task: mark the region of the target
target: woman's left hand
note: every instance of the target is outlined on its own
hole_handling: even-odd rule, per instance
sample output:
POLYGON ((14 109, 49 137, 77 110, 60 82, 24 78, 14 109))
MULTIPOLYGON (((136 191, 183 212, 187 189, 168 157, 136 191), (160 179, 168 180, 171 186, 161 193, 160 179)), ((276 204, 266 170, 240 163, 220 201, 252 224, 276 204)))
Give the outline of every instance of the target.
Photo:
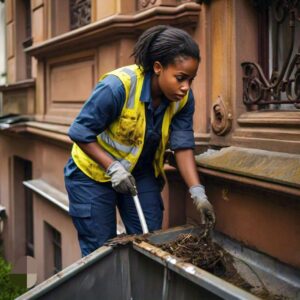
POLYGON ((201 216, 201 222, 204 226, 204 224, 210 225, 208 226, 213 228, 216 220, 214 210, 211 204, 208 200, 206 195, 204 186, 200 184, 198 185, 192 186, 189 190, 190 193, 194 203, 201 216))

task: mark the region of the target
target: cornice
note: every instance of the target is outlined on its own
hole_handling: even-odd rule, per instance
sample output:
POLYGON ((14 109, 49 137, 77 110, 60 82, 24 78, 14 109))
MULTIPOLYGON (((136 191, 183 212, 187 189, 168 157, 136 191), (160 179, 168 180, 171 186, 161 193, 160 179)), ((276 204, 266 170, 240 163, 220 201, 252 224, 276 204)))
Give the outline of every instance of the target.
POLYGON ((157 6, 138 13, 134 15, 114 15, 77 29, 47 40, 39 44, 33 46, 26 49, 25 52, 39 59, 46 57, 55 56, 61 52, 66 53, 81 50, 106 43, 110 40, 114 40, 125 36, 127 37, 139 35, 144 29, 157 24, 165 24, 183 27, 190 28, 196 25, 198 21, 200 9, 201 5, 191 2, 175 7, 171 7, 157 6))
POLYGON ((67 134, 69 126, 65 125, 61 125, 42 122, 32 121, 23 122, 12 124, 6 129, 0 131, 0 133, 11 134, 22 134, 20 135, 28 134, 34 137, 38 137, 50 141, 59 142, 69 146, 73 143, 72 142, 67 134))
POLYGON ((14 91, 17 90, 30 88, 35 87, 35 79, 28 79, 26 80, 21 81, 14 83, 8 84, 0 86, 0 92, 4 92, 14 90, 14 91))

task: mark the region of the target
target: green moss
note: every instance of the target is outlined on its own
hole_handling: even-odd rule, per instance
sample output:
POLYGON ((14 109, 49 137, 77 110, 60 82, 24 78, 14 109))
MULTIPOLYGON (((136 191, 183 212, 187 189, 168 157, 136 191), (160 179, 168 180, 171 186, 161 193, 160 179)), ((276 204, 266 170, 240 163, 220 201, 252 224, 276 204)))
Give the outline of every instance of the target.
POLYGON ((12 271, 11 265, 5 261, 1 256, 0 259, 0 300, 11 300, 26 292, 26 274, 11 274, 11 269, 12 271))

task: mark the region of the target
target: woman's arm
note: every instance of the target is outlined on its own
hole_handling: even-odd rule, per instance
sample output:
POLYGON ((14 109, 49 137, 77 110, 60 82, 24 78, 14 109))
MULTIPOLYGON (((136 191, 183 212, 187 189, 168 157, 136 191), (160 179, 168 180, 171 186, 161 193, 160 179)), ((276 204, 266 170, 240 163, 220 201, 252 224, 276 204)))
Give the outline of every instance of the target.
POLYGON ((69 136, 88 156, 106 170, 113 160, 97 142, 97 135, 102 132, 119 116, 125 101, 125 90, 122 82, 116 77, 112 75, 108 75, 105 79, 98 83, 76 118, 69 128, 69 136))
POLYGON ((198 185, 200 184, 200 180, 197 172, 194 155, 192 149, 181 149, 175 151, 175 156, 178 168, 185 182, 189 188, 193 186, 198 185))
POLYGON ((179 150, 175 151, 175 156, 178 168, 184 180, 188 186, 191 197, 197 209, 200 214, 202 224, 208 223, 208 227, 213 227, 215 223, 215 216, 214 211, 212 206, 208 200, 206 195, 204 186, 201 185, 197 171, 194 157, 193 150, 189 149, 179 150))

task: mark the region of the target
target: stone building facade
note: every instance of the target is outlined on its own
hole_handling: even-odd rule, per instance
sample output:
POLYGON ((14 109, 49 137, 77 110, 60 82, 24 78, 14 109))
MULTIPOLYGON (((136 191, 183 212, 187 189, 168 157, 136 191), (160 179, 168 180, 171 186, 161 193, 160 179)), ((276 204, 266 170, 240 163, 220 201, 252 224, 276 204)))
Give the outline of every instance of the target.
MULTIPOLYGON (((209 198, 215 207, 217 218, 216 230, 296 268, 300 268, 300 109, 299 1, 212 0, 208 1, 164 0, 5 0, 5 14, 7 83, 0 87, 3 94, 0 139, 0 204, 7 210, 1 235, 6 258, 15 265, 23 257, 30 256, 34 258, 39 282, 80 258, 76 234, 68 213, 68 202, 63 179, 63 168, 70 154, 71 142, 67 135, 68 127, 86 100, 101 74, 120 66, 132 63, 131 50, 139 35, 146 29, 157 24, 167 24, 187 30, 200 45, 202 60, 193 88, 196 103, 194 119, 194 129, 197 146, 195 152, 198 168, 209 198)), ((165 208, 163 228, 200 220, 174 163, 173 156, 169 153, 166 165, 168 184, 163 193, 165 208)))

